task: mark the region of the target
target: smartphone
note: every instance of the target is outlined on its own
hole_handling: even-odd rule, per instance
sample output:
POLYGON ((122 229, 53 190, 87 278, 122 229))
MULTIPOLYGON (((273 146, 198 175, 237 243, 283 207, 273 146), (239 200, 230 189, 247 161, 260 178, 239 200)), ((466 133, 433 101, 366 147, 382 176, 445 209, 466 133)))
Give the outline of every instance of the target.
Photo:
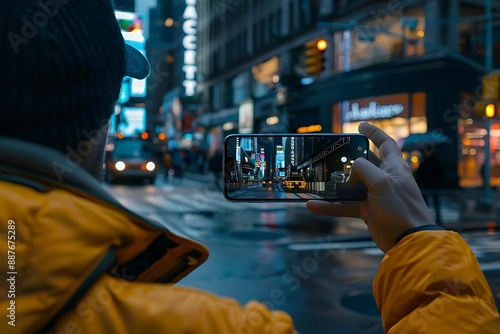
POLYGON ((346 183, 353 161, 361 156, 368 159, 369 149, 369 143, 367 137, 361 134, 331 134, 320 133, 316 134, 233 134, 226 137, 223 142, 223 172, 224 194, 226 199, 233 202, 304 201, 315 199, 342 201, 357 201, 365 199, 367 195, 367 188, 362 184, 352 184, 346 183))

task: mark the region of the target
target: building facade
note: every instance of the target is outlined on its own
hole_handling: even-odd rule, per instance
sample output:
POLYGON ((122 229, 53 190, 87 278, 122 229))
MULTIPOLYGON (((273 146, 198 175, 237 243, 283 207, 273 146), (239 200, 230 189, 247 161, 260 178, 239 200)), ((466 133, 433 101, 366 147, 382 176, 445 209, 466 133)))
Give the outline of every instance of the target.
MULTIPOLYGON (((482 78, 489 54, 493 68, 500 68, 500 4, 492 0, 491 21, 491 39, 487 38, 485 1, 435 0, 409 1, 282 0, 278 1, 198 0, 197 5, 197 74, 195 123, 209 138, 214 150, 220 147, 221 139, 229 133, 338 132, 357 132, 357 125, 362 121, 369 121, 381 127, 399 142, 411 134, 438 131, 450 138, 450 143, 405 153, 414 169, 426 153, 437 154, 444 171, 443 187, 481 186, 481 167, 484 162, 485 127, 483 118, 475 112, 476 102, 481 99, 482 78), (306 72, 303 61, 306 43, 318 38, 327 42, 322 72, 312 75, 306 72)), ((500 185, 500 121, 493 119, 491 130, 492 185, 500 185)))

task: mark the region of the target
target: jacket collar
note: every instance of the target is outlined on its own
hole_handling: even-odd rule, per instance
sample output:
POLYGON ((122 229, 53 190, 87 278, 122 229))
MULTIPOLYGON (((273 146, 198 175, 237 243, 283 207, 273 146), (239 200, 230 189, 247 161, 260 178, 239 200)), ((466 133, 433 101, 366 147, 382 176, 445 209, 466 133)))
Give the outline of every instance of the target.
POLYGON ((40 145, 7 137, 0 136, 0 171, 9 173, 9 171, 13 173, 35 178, 49 183, 53 185, 70 186, 93 195, 121 207, 118 201, 105 191, 100 182, 87 172, 76 164, 72 159, 81 158, 70 154, 65 155, 58 151, 45 146, 40 145))

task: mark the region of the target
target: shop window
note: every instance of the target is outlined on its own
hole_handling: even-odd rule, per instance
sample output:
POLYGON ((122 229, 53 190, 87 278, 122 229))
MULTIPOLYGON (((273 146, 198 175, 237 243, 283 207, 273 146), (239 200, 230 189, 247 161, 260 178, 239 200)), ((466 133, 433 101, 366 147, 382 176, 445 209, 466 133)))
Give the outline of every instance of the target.
MULTIPOLYGON (((368 121, 373 124, 381 128, 402 146, 403 140, 412 133, 423 133, 427 132, 426 102, 426 93, 414 93, 412 94, 402 93, 396 94, 345 101, 338 103, 333 106, 333 121, 332 128, 334 132, 353 133, 357 133, 359 124, 364 121, 368 121)), ((376 153, 379 150, 371 143, 370 149, 376 153)), ((406 156, 411 159, 411 152, 406 156)))
MULTIPOLYGON (((459 120, 458 124, 459 142, 459 160, 458 165, 459 185, 462 187, 479 187, 483 186, 483 181, 482 168, 485 161, 485 140, 486 132, 484 120, 468 118, 459 120)), ((493 186, 500 186, 500 120, 493 119, 490 134, 490 149, 491 159, 490 163, 491 177, 490 184, 493 186)))
POLYGON ((244 72, 239 74, 233 79, 232 86, 233 99, 232 103, 235 105, 238 104, 247 98, 248 98, 249 93, 248 82, 248 72, 244 72))

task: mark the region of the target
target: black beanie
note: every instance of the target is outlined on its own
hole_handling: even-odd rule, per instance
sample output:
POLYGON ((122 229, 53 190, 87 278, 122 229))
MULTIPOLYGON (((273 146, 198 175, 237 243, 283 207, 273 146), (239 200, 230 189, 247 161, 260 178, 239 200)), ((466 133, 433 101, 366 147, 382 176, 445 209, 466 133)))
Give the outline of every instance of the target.
POLYGON ((3 83, 0 87, 0 136, 7 136, 48 146, 67 153, 68 147, 76 148, 79 143, 89 139, 89 134, 95 133, 106 123, 113 111, 114 104, 118 97, 122 79, 125 73, 125 45, 110 0, 8 0, 0 2, 0 23, 3 41, 0 47, 0 79, 3 83))

